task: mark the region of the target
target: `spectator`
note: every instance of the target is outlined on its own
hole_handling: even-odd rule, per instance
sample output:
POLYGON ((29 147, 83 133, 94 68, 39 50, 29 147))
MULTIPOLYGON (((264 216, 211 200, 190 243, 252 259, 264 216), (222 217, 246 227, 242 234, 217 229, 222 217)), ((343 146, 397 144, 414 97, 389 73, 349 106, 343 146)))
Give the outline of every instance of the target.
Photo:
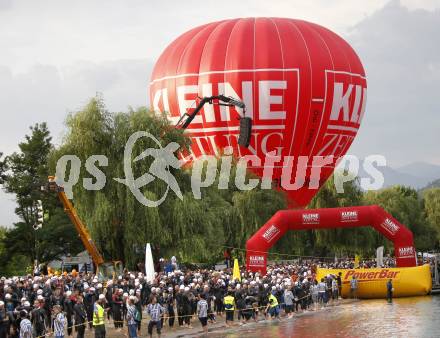
POLYGON ((32 325, 30 321, 27 317, 28 314, 27 313, 25 310, 21 310, 23 311, 20 311, 20 320, 21 318, 20 324, 19 338, 32 338, 32 325))
POLYGON ((130 296, 128 301, 127 314, 127 326, 128 336, 131 338, 137 338, 137 324, 136 320, 138 316, 137 313, 138 311, 135 305, 136 297, 134 296, 130 296))
POLYGON ((358 282, 355 276, 353 276, 351 281, 350 282, 350 292, 351 298, 356 299, 357 297, 358 282))
POLYGON ((293 314, 293 305, 294 297, 289 285, 288 284, 285 288, 284 293, 284 299, 285 307, 285 311, 288 316, 288 318, 291 318, 293 314))
POLYGON ((269 294, 269 303, 267 306, 266 313, 267 311, 271 319, 276 318, 280 319, 279 318, 279 306, 278 301, 274 294, 275 292, 274 290, 273 292, 269 294))
POLYGON ((208 304, 206 300, 206 297, 203 293, 199 295, 200 299, 197 304, 197 314, 202 327, 205 334, 206 336, 208 333, 208 325, 207 327, 208 321, 208 304))
POLYGON ((229 291, 226 297, 224 297, 224 305, 226 316, 226 326, 228 327, 233 324, 234 318, 235 304, 235 300, 232 291, 229 291))
POLYGON ((387 299, 388 303, 392 303, 393 293, 394 289, 393 288, 392 279, 389 279, 387 283, 387 299))
POLYGON ((63 313, 61 305, 54 305, 53 309, 54 315, 53 328, 54 326, 54 334, 55 338, 64 338, 64 333, 66 321, 63 313))
POLYGON ((105 324, 105 308, 104 310, 105 297, 102 293, 98 298, 94 305, 93 316, 93 325, 95 332, 95 338, 105 338, 106 333, 105 324))
POLYGON ((324 278, 321 278, 321 280, 319 284, 318 285, 318 301, 321 305, 325 305, 326 301, 326 283, 324 282, 324 278))
POLYGON ((151 338, 153 333, 153 328, 156 327, 156 330, 159 338, 161 335, 161 318, 165 310, 161 305, 157 303, 157 299, 155 295, 151 298, 151 302, 147 307, 147 314, 150 315, 150 320, 148 326, 148 333, 151 338))

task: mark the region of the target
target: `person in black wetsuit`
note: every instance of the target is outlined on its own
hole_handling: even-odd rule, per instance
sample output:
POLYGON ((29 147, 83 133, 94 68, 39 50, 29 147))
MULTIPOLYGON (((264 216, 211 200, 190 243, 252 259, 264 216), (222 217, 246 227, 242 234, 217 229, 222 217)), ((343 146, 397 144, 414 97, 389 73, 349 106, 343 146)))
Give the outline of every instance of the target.
POLYGON ((114 293, 112 297, 112 311, 114 322, 114 328, 119 329, 123 327, 122 319, 123 303, 123 297, 122 299, 123 293, 123 289, 115 289, 114 293))
POLYGON ((179 286, 176 285, 177 292, 176 295, 176 299, 177 311, 179 327, 183 327, 184 319, 185 308, 184 295, 184 287, 183 285, 179 286))
POLYGON ((174 327, 175 317, 175 313, 174 309, 175 299, 173 292, 173 288, 169 286, 168 291, 166 297, 164 297, 164 306, 166 309, 168 316, 168 323, 170 328, 174 327))
POLYGON ((87 314, 86 309, 83 302, 83 297, 82 295, 78 295, 76 304, 73 306, 73 310, 75 321, 75 329, 77 333, 77 338, 84 338, 84 335, 86 326, 87 318, 87 314))
POLYGON ((67 291, 65 295, 64 300, 63 309, 66 316, 67 324, 67 331, 69 336, 73 335, 72 334, 73 328, 73 311, 74 303, 71 298, 71 291, 67 291))
POLYGON ((389 279, 387 283, 387 299, 388 303, 392 303, 393 293, 394 288, 393 290, 393 288, 392 279, 389 279))
POLYGON ((0 338, 6 338, 9 328, 9 318, 7 315, 4 302, 0 300, 0 338))
POLYGON ((89 323, 89 327, 91 330, 93 326, 92 324, 94 305, 97 299, 95 292, 95 289, 92 287, 90 287, 84 297, 84 303, 86 310, 87 316, 87 320, 89 323))
POLYGON ((193 296, 190 291, 190 287, 185 287, 182 299, 183 303, 183 311, 184 321, 185 325, 189 328, 192 328, 191 323, 191 314, 192 308, 191 303, 191 299, 193 296))

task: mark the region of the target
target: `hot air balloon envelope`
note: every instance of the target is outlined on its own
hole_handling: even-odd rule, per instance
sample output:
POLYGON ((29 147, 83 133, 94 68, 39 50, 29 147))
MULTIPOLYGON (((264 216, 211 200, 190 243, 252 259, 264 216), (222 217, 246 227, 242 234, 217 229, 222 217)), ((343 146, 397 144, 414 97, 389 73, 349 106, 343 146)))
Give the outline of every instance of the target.
POLYGON ((215 22, 192 29, 179 37, 168 46, 159 58, 153 70, 150 85, 150 101, 154 110, 169 112, 169 118, 175 124, 184 113, 190 113, 197 103, 197 98, 221 94, 239 99, 246 104, 246 116, 252 117, 252 130, 250 146, 246 148, 238 145, 239 127, 239 117, 243 115, 243 110, 236 107, 217 106, 207 104, 187 128, 192 140, 191 149, 195 157, 205 154, 219 155, 225 147, 231 146, 235 156, 255 155, 257 160, 248 162, 248 167, 261 177, 268 177, 287 192, 292 204, 301 207, 307 205, 319 188, 332 173, 337 162, 347 151, 357 134, 365 109, 367 84, 364 70, 358 56, 345 40, 324 27, 305 21, 283 18, 244 18, 215 22), (318 172, 312 169, 322 167, 318 172), (272 157, 268 163, 268 153, 272 157))

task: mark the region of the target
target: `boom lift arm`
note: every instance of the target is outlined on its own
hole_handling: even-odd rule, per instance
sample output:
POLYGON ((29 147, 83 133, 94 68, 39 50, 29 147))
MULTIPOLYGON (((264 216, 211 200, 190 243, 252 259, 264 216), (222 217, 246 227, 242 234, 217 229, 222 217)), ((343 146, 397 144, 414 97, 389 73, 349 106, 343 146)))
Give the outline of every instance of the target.
POLYGON ((103 257, 97 248, 90 235, 86 227, 77 214, 76 210, 63 190, 65 189, 57 184, 54 176, 49 176, 47 184, 41 187, 43 191, 52 192, 56 192, 63 205, 65 213, 67 214, 74 226, 85 248, 91 257, 97 271, 97 275, 104 279, 113 278, 116 273, 122 273, 122 266, 121 262, 106 263, 103 257))
POLYGON ((235 106, 242 109, 243 115, 238 119, 240 120, 239 127, 239 133, 238 144, 242 146, 247 148, 250 143, 251 134, 252 130, 252 120, 250 117, 246 117, 245 114, 246 107, 244 102, 229 96, 221 95, 212 96, 200 98, 199 102, 195 108, 191 113, 184 113, 176 124, 176 128, 185 130, 190 124, 201 110, 206 103, 213 104, 230 107, 235 106))
POLYGON ((67 214, 71 221, 74 225, 77 232, 84 246, 90 255, 96 267, 97 267, 104 263, 104 259, 96 247, 86 227, 78 216, 74 207, 64 192, 64 188, 58 185, 55 181, 55 176, 49 176, 48 183, 45 188, 50 192, 56 192, 59 198, 63 205, 65 213, 67 214))

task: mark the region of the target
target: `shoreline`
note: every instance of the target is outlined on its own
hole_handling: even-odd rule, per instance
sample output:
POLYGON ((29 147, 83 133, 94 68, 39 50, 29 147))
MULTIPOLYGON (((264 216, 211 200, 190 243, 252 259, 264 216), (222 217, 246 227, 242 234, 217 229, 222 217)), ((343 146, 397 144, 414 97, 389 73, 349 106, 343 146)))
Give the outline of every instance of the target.
MULTIPOLYGON (((228 334, 234 334, 251 329, 255 329, 259 327, 264 327, 275 324, 293 321, 298 318, 302 318, 326 311, 330 311, 334 308, 360 302, 360 299, 341 299, 336 303, 330 303, 325 307, 319 308, 316 310, 307 310, 299 313, 295 313, 293 317, 289 318, 283 316, 281 320, 273 319, 275 320, 259 319, 257 322, 253 321, 243 324, 238 324, 237 320, 234 321, 234 326, 230 327, 226 327, 225 322, 225 316, 219 317, 217 322, 213 324, 208 324, 208 336, 217 337, 222 337, 228 334)), ((165 329, 162 329, 161 337, 172 338, 193 337, 202 337, 204 334, 200 323, 198 319, 193 320, 193 329, 175 327, 171 329, 167 326, 167 322, 165 320, 164 325, 165 329)), ((114 327, 113 322, 108 322, 106 319, 106 337, 113 338, 127 337, 127 328, 125 324, 122 331, 117 331, 114 327)), ((139 338, 148 337, 147 328, 149 320, 147 318, 143 318, 139 338)), ((87 338, 94 338, 94 330, 86 329, 85 336, 87 338)), ((158 337, 155 329, 153 332, 153 337, 158 337)), ((74 329, 73 335, 75 338, 76 334, 74 329)), ((178 324, 176 319, 175 325, 178 324)), ((68 337, 67 332, 65 337, 68 337)))
MULTIPOLYGON (((217 323, 213 324, 209 324, 208 336, 213 337, 223 337, 230 334, 241 335, 248 337, 260 329, 265 329, 272 325, 277 326, 280 324, 292 322, 296 320, 308 317, 325 312, 333 311, 337 308, 352 305, 370 299, 341 299, 334 303, 329 304, 325 307, 319 308, 316 310, 308 310, 297 313, 291 318, 284 317, 280 320, 271 320, 261 319, 257 322, 252 321, 241 325, 236 321, 234 326, 230 327, 226 327, 225 322, 225 316, 219 317, 217 323)), ((175 327, 170 330, 165 321, 165 327, 162 331, 161 337, 173 338, 192 337, 205 337, 199 321, 193 320, 193 329, 175 327)), ((121 332, 115 330, 112 322, 106 322, 106 336, 109 338, 115 338, 126 337, 126 325, 121 332)), ((148 337, 147 330, 148 322, 148 318, 143 318, 141 331, 139 337, 148 337)), ((90 338, 94 337, 94 330, 86 330, 85 338, 90 338)), ((153 337, 157 337, 156 331, 153 331, 153 337)), ((429 294, 428 297, 436 297, 429 294)), ((401 297, 404 299, 413 297, 401 297)))
MULTIPOLYGON (((330 310, 335 307, 343 306, 349 304, 360 301, 359 299, 355 300, 351 299, 341 299, 336 303, 329 304, 325 307, 319 308, 316 310, 306 310, 299 313, 295 313, 292 318, 283 317, 279 320, 275 319, 273 320, 261 319, 256 322, 254 321, 243 324, 236 324, 232 327, 226 327, 224 320, 225 320, 225 316, 218 318, 223 322, 219 322, 209 325, 208 336, 214 336, 230 334, 239 332, 239 331, 275 323, 281 323, 296 320, 294 319, 312 315, 321 312, 330 310)), ((202 327, 197 319, 197 325, 192 329, 178 329, 170 332, 164 331, 162 333, 162 337, 178 338, 187 337, 198 337, 203 336, 202 327)))

